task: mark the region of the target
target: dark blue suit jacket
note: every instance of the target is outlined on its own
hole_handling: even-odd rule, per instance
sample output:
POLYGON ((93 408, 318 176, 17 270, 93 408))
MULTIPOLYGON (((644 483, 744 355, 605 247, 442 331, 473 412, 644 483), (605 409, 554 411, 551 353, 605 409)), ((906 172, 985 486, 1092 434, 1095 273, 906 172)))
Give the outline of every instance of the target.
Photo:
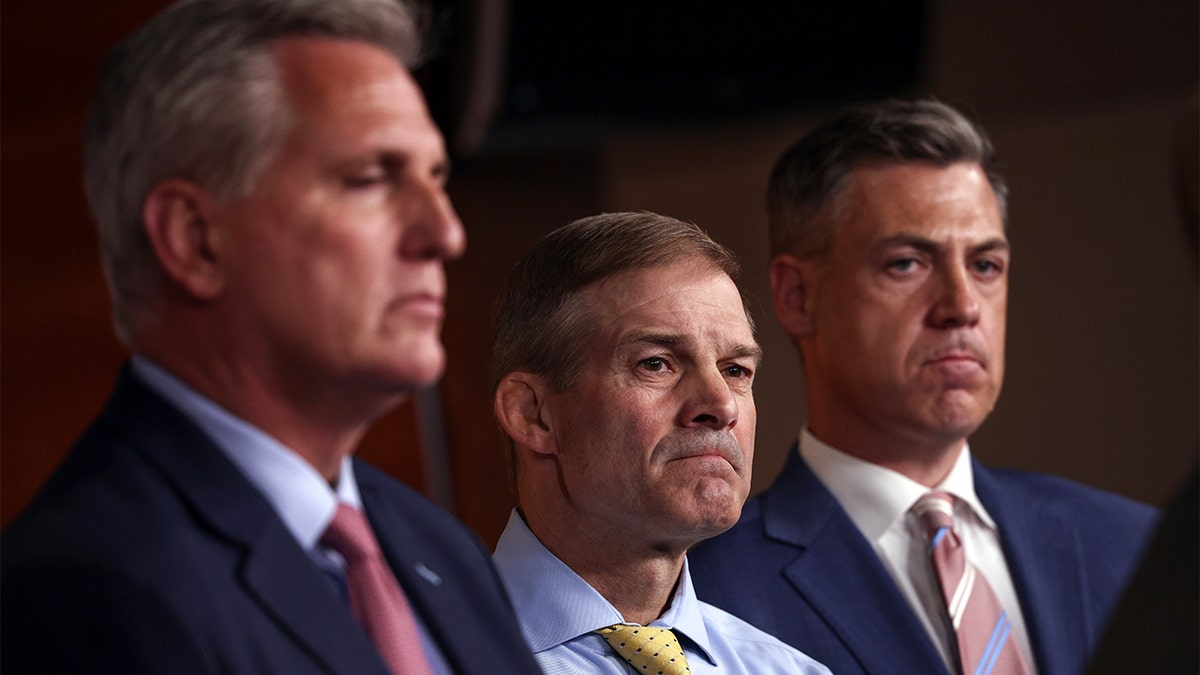
MULTIPOLYGON (((385 675, 388 671, 331 579, 311 561, 261 494, 187 418, 144 385, 126 368, 108 405, 21 517, 4 534, 0 550, 3 672, 126 673, 200 673, 385 675)), ((513 610, 481 542, 462 525, 415 492, 358 461, 355 469, 365 512, 408 599, 456 673, 538 673, 519 632, 513 610)))
MULTIPOLYGON (((689 554, 689 564, 699 597, 737 615, 822 662, 838 675, 947 673, 938 652, 869 543, 793 447, 781 475, 767 491, 747 503, 740 522, 728 532, 697 546, 689 554)), ((997 523, 1040 673, 1044 675, 1072 675, 1082 671, 1153 526, 1156 512, 1147 506, 1055 477, 985 468, 973 463, 977 495, 997 523)))

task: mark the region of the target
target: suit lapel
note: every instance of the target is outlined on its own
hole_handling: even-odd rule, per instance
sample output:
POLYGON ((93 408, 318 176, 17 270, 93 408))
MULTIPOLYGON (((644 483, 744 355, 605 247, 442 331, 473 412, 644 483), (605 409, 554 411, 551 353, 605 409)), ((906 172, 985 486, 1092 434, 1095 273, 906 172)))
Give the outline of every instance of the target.
POLYGON ((830 493, 802 460, 794 445, 788 463, 776 483, 764 497, 762 508, 767 536, 799 548, 799 556, 783 570, 786 577, 796 590, 846 646, 866 672, 946 672, 940 656, 872 548, 830 493))
POLYGON ((157 466, 205 526, 242 551, 242 565, 234 572, 250 598, 295 641, 299 649, 308 653, 330 673, 387 673, 374 648, 341 597, 291 535, 266 500, 208 438, 190 420, 135 378, 126 366, 104 415, 106 420, 137 446, 149 462, 157 466))
POLYGON ((1093 619, 1086 605, 1087 600, 1080 562, 1082 556, 1075 528, 1068 519, 1056 513, 1049 503, 1024 489, 1020 483, 1004 480, 1002 473, 973 463, 977 494, 997 524, 1005 556, 1021 606, 1039 672, 1046 673, 1069 672, 1080 663, 1086 663, 1088 651, 1087 637, 1096 627, 1088 625, 1093 619))
POLYGON ((465 670, 466 666, 460 662, 460 649, 453 643, 456 627, 451 613, 462 603, 457 590, 447 586, 443 561, 433 557, 432 548, 422 545, 424 537, 403 514, 396 510, 392 501, 380 498, 379 487, 371 480, 369 472, 356 465, 356 475, 365 512, 377 537, 382 551, 406 596, 430 637, 439 645, 442 655, 456 672, 465 670))
POLYGON ((297 644, 332 673, 383 673, 387 672, 367 634, 353 617, 346 602, 338 595, 334 588, 296 543, 290 532, 281 525, 265 530, 247 555, 242 578, 248 592, 258 600, 265 611, 293 636, 297 644))

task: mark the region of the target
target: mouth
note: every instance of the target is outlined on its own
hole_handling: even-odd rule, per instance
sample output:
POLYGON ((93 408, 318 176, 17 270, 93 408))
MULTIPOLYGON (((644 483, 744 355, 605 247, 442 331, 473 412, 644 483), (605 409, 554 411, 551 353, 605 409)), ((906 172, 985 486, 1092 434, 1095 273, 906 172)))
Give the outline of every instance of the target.
POLYGON ((974 388, 987 379, 987 367, 981 359, 973 354, 963 353, 953 353, 940 356, 926 361, 924 367, 934 374, 943 385, 952 388, 974 388))
POLYGON ((981 368, 986 369, 985 351, 969 341, 965 343, 946 345, 932 351, 925 360, 925 365, 938 365, 973 364, 981 368))
POLYGON ((729 453, 717 448, 693 452, 688 452, 672 459, 670 463, 679 463, 713 471, 730 471, 739 472, 739 465, 729 453))
POLYGON ((951 354, 931 359, 925 362, 928 364, 933 365, 973 364, 983 368, 981 360, 973 355, 969 354, 951 354))
POLYGON ((740 474, 737 468, 724 456, 720 454, 696 454, 676 458, 670 462, 686 472, 690 475, 721 476, 731 476, 740 474))
POLYGON ((408 313, 428 319, 440 320, 444 317, 445 311, 444 301, 442 296, 433 293, 419 292, 402 296, 395 301, 394 307, 408 313))
POLYGON ((669 436, 662 441, 657 451, 667 463, 686 468, 690 471, 723 473, 732 472, 740 475, 747 471, 746 455, 737 439, 730 433, 705 430, 669 436))

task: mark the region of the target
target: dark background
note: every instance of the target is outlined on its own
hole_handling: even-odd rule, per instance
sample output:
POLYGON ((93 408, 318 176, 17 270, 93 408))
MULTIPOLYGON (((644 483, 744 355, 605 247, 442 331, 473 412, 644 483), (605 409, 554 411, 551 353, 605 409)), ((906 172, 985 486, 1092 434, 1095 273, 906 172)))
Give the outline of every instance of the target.
MULTIPOLYGON (((836 107, 851 101, 890 95, 932 95, 969 111, 994 137, 1011 189, 1012 268, 1006 385, 997 411, 972 439, 972 451, 989 463, 1059 474, 1161 505, 1196 462, 1200 409, 1195 252, 1184 231, 1197 228, 1178 198, 1177 154, 1186 103, 1197 92, 1199 13, 1195 1, 977 3, 939 2, 509 2, 439 2, 434 16, 439 48, 420 75, 455 156, 451 193, 469 231, 468 255, 453 266, 445 337, 452 361, 440 387, 380 421, 360 453, 454 510, 490 544, 498 535, 513 503, 486 380, 487 316, 496 286, 526 248, 552 228, 600 211, 650 209, 696 222, 740 253, 767 357, 756 387, 759 416, 755 487, 760 490, 775 476, 803 420, 802 380, 791 345, 770 316, 763 193, 769 167, 782 149, 836 107)), ((14 518, 102 404, 125 354, 112 335, 94 234, 82 190, 80 144, 83 115, 100 58, 108 46, 167 3, 160 0, 6 3, 0 22, 0 306, 0 520, 14 518)))

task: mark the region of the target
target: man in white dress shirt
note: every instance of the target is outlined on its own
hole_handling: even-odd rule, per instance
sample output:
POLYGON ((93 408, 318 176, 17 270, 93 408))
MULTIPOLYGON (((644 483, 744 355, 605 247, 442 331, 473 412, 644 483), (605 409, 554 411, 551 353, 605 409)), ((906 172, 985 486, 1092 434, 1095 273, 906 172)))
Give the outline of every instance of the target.
POLYGON ((696 548, 691 557, 700 595, 818 658, 839 674, 960 672, 973 631, 956 632, 930 553, 931 542, 912 507, 933 491, 953 496, 954 531, 968 560, 999 602, 996 646, 1025 664, 1025 672, 1074 673, 1081 670, 1155 517, 1151 508, 1056 478, 989 469, 972 461, 966 440, 994 408, 1003 379, 1010 246, 1005 227, 1007 187, 995 168, 992 146, 982 130, 955 110, 935 101, 889 101, 857 107, 820 125, 782 154, 772 174, 768 195, 772 254, 770 274, 775 314, 798 348, 805 374, 809 418, 783 472, 769 490, 748 503, 741 522, 729 532, 696 548))
POLYGON ((752 383, 761 356, 735 279, 738 271, 734 256, 693 225, 650 213, 623 213, 581 219, 548 235, 517 265, 500 297, 492 356, 495 414, 511 442, 519 501, 493 557, 514 602, 524 635, 546 673, 674 672, 684 659, 691 673, 825 673, 825 667, 731 615, 697 600, 688 571, 686 552, 696 542, 719 533, 735 523, 749 489, 755 419, 752 383), (659 638, 679 647, 673 665, 641 664, 598 630, 646 631, 670 630, 659 638))

